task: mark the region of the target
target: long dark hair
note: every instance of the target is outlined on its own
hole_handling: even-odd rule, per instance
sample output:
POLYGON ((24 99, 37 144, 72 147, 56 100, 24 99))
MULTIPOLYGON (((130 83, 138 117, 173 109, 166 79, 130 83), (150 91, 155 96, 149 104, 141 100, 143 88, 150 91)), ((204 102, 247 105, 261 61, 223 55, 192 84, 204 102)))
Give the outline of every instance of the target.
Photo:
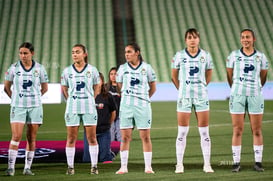
POLYGON ((108 96, 108 91, 106 90, 104 78, 103 74, 100 72, 99 71, 99 75, 102 82, 101 87, 100 93, 104 99, 108 98, 109 94, 108 96))
POLYGON ((31 43, 27 42, 25 42, 23 43, 19 46, 19 50, 21 48, 25 48, 29 49, 32 54, 34 51, 34 47, 31 43))
POLYGON ((84 59, 85 63, 88 63, 88 56, 86 47, 82 44, 76 44, 72 47, 74 48, 75 47, 80 47, 83 51, 83 52, 87 54, 87 55, 84 59))
POLYGON ((134 43, 130 43, 125 46, 128 47, 129 46, 133 48, 135 52, 139 51, 139 54, 138 58, 140 61, 144 61, 144 60, 141 54, 141 50, 139 45, 137 43, 133 42, 134 43))

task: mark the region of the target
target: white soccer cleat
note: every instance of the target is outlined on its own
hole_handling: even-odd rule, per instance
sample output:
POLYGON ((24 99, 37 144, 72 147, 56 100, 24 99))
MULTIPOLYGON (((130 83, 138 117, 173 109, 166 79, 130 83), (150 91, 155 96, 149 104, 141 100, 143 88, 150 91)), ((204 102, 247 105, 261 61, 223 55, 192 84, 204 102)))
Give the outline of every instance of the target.
POLYGON ((151 167, 147 168, 145 168, 145 173, 150 174, 154 174, 155 173, 151 167))
POLYGON ((128 169, 126 167, 122 167, 115 173, 118 174, 124 174, 128 173, 128 169))
POLYGON ((177 164, 176 167, 175 173, 181 174, 179 173, 184 173, 184 168, 183 164, 177 164))
POLYGON ((206 173, 214 173, 214 171, 211 166, 212 165, 207 165, 203 167, 203 171, 206 173))

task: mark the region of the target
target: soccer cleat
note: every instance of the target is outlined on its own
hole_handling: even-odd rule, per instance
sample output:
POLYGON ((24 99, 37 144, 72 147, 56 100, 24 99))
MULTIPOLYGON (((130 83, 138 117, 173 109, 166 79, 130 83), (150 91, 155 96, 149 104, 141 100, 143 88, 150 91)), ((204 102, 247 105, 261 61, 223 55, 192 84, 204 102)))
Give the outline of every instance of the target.
POLYGON ((113 163, 113 161, 104 161, 103 164, 106 164, 113 163))
POLYGON ((128 169, 126 167, 122 167, 115 173, 118 174, 123 174, 128 173, 128 169))
POLYGON ((176 167, 175 173, 179 173, 177 174, 181 173, 184 173, 184 168, 183 164, 177 164, 176 167))
POLYGON ((154 174, 155 173, 151 167, 147 167, 149 168, 145 168, 145 173, 150 174, 154 174))
POLYGON ((261 162, 255 162, 254 166, 254 170, 258 172, 263 172, 264 171, 264 167, 263 169, 261 162))
POLYGON ((14 176, 15 172, 15 169, 10 168, 6 170, 6 175, 9 176, 14 176))
POLYGON ((207 165, 203 167, 203 171, 206 173, 214 173, 214 171, 211 166, 212 165, 207 165))
POLYGON ((92 167, 90 172, 91 174, 95 174, 95 175, 99 174, 98 169, 97 167, 92 167))
POLYGON ((67 175, 74 175, 75 173, 74 168, 68 167, 66 174, 67 175))
POLYGON ((23 175, 29 175, 31 176, 35 175, 31 170, 30 168, 27 168, 23 170, 23 175))
POLYGON ((239 172, 241 168, 240 165, 240 163, 234 163, 232 167, 232 172, 239 172))

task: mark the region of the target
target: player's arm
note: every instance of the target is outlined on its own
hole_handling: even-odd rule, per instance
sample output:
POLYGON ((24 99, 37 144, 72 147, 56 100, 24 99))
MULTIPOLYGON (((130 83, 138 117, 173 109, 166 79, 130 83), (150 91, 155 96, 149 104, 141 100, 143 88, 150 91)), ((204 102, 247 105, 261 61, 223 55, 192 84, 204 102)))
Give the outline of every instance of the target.
POLYGON ((93 86, 94 94, 94 98, 96 98, 96 97, 100 92, 101 87, 100 84, 96 84, 94 85, 93 86))
POLYGON ((117 91, 121 96, 122 83, 117 83, 117 89, 118 87, 117 91))
POLYGON ((172 81, 176 88, 179 89, 179 82, 178 77, 179 73, 179 69, 172 69, 172 81))
POLYGON ((115 121, 116 117, 116 110, 115 110, 111 112, 110 119, 110 124, 111 124, 115 121))
POLYGON ((42 83, 41 84, 41 94, 44 95, 48 90, 48 83, 46 82, 42 83))
POLYGON ((212 69, 207 69, 205 73, 206 81, 207 86, 209 83, 210 83, 212 75, 212 69))
POLYGON ((11 81, 7 81, 7 79, 4 83, 4 90, 7 95, 11 98, 12 94, 11 88, 12 82, 11 81))
POLYGON ((153 82, 149 82, 149 88, 150 86, 149 93, 149 97, 153 97, 151 96, 155 93, 156 89, 156 83, 154 80, 153 82))
POLYGON ((232 78, 233 76, 233 68, 226 68, 227 74, 227 78, 230 88, 232 86, 233 82, 232 78))
POLYGON ((68 87, 63 85, 61 86, 62 90, 61 88, 63 94, 66 100, 68 97, 68 87))
POLYGON ((260 74, 261 84, 263 87, 265 83, 267 78, 267 74, 268 70, 267 69, 262 69, 264 70, 261 70, 260 74))

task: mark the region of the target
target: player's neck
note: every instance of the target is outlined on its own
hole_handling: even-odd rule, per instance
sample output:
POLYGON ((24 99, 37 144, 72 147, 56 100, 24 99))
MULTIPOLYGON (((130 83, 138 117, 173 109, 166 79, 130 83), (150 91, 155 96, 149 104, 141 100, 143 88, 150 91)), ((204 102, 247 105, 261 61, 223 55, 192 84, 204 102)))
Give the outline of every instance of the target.
POLYGON ((134 68, 138 67, 140 63, 140 61, 138 60, 134 61, 130 61, 129 64, 134 68))
POLYGON ((32 62, 33 64, 32 60, 27 60, 25 61, 21 61, 22 64, 26 70, 29 70, 32 66, 32 62))
POLYGON ((248 55, 252 55, 253 54, 255 50, 254 51, 254 47, 245 47, 241 50, 243 50, 244 54, 248 55))
POLYGON ((84 61, 82 62, 76 62, 74 63, 74 67, 79 71, 80 71, 85 67, 86 63, 84 61))
POLYGON ((192 56, 195 56, 198 52, 199 48, 197 47, 187 47, 187 49, 188 53, 192 56))

